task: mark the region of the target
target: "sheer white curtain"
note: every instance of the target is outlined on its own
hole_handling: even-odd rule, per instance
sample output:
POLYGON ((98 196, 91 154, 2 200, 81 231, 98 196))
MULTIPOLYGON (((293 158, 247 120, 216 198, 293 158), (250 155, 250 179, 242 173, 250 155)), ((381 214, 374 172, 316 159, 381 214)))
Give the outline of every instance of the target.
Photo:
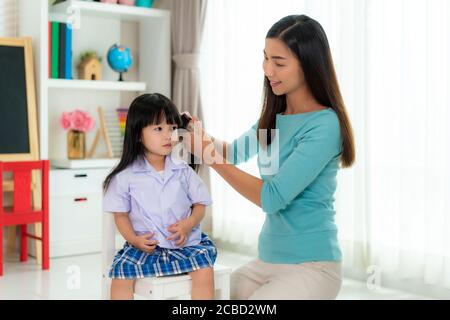
MULTIPOLYGON (((354 126, 357 145, 357 163, 351 170, 340 170, 336 198, 337 220, 340 232, 340 240, 344 253, 344 266, 348 273, 365 277, 367 267, 376 265, 381 272, 381 283, 413 288, 431 293, 430 288, 450 288, 450 166, 450 111, 449 81, 450 3, 446 0, 307 0, 301 1, 215 0, 209 2, 201 60, 202 96, 205 106, 205 122, 207 129, 212 135, 230 141, 246 130, 256 121, 260 111, 263 78, 262 63, 265 34, 272 24, 287 14, 307 14, 320 22, 328 35, 342 91, 354 126)), ((212 179, 214 207, 213 235, 238 247, 255 248, 257 236, 264 216, 260 209, 246 201, 227 185, 214 173, 212 179)), ((251 163, 242 166, 246 171, 257 175, 255 158, 251 163)))
POLYGON ((13 37, 18 35, 18 9, 19 5, 17 0, 0 0, 0 37, 13 37))
POLYGON ((449 84, 450 66, 448 62, 450 55, 450 30, 448 20, 450 16, 450 3, 445 0, 430 1, 416 0, 412 1, 370 1, 370 21, 368 33, 368 57, 367 84, 369 95, 366 99, 368 144, 370 148, 370 165, 368 171, 370 204, 366 213, 369 218, 371 263, 379 265, 386 274, 396 275, 426 284, 450 288, 450 208, 449 203, 450 189, 450 141, 449 84))

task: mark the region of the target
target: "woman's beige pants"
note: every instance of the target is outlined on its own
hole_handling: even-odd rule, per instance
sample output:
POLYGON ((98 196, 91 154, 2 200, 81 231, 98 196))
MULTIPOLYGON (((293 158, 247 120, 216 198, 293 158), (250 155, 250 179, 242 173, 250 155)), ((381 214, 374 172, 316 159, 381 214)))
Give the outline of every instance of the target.
POLYGON ((272 264, 256 259, 241 267, 232 273, 231 278, 231 299, 246 300, 275 300, 279 299, 288 300, 297 300, 312 299, 316 300, 329 299, 335 299, 339 293, 342 283, 341 266, 340 262, 311 262, 296 264, 272 264))

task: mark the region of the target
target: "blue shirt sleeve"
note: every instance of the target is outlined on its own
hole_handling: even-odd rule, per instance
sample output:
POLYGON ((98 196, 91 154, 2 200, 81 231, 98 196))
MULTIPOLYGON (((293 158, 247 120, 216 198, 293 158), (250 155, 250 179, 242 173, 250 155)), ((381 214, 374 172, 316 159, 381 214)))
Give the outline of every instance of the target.
POLYGON ((258 153, 259 145, 257 138, 257 131, 259 120, 249 129, 245 132, 239 137, 230 143, 227 150, 227 161, 232 164, 237 165, 241 163, 246 162, 258 153))
POLYGON ((103 212, 128 212, 131 210, 130 199, 130 195, 128 189, 128 185, 125 180, 121 179, 120 174, 114 176, 111 180, 107 190, 106 191, 103 198, 103 212))
POLYGON ((201 204, 207 206, 212 205, 212 200, 208 189, 202 180, 192 168, 188 167, 189 171, 187 176, 188 180, 188 197, 193 204, 201 204))
POLYGON ((322 121, 312 128, 299 139, 297 145, 289 156, 283 163, 279 169, 278 173, 264 182, 261 191, 261 206, 264 212, 268 214, 274 214, 286 208, 291 202, 295 198, 309 186, 331 160, 340 154, 341 150, 341 138, 339 121, 335 115, 331 118, 323 118, 328 121, 322 121))

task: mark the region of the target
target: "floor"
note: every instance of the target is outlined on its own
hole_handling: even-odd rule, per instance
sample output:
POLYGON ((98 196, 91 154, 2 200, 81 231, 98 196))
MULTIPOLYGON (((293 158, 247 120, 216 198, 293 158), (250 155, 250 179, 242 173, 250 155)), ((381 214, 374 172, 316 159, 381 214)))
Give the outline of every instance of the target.
MULTIPOLYGON (((101 254, 96 254, 51 259, 51 270, 42 272, 31 257, 27 263, 20 263, 16 257, 7 258, 4 264, 4 276, 0 278, 0 300, 15 299, 25 299, 29 300, 42 299, 49 299, 53 300, 60 299, 101 299, 101 254)), ((412 299, 417 300, 430 298, 416 295, 401 291, 384 288, 369 291, 365 283, 344 278, 343 287, 338 297, 339 300, 369 300, 412 299)), ((234 269, 252 259, 252 257, 227 251, 221 250, 217 263, 230 266, 234 269)))

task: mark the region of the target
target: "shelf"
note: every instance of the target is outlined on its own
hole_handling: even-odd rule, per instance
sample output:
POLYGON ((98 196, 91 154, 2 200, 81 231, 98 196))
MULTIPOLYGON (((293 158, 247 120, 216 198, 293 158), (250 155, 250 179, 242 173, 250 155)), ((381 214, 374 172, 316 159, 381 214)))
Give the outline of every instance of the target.
MULTIPOLYGON (((97 106, 103 106, 106 111, 113 111, 116 107, 126 106, 139 94, 146 92, 158 92, 168 97, 172 96, 171 83, 172 66, 171 43, 171 15, 170 10, 121 5, 114 5, 91 1, 67 0, 54 5, 49 5, 49 0, 13 0, 20 9, 18 36, 22 37, 27 36, 33 38, 33 51, 36 57, 34 61, 35 74, 36 102, 39 107, 38 127, 39 135, 39 153, 42 159, 63 159, 67 157, 67 141, 56 121, 64 111, 74 107, 81 108, 90 113, 95 115, 97 106), (76 79, 53 79, 48 76, 49 64, 48 58, 51 39, 48 34, 48 23, 53 20, 66 23, 75 22, 72 40, 72 57, 76 60, 81 52, 90 50, 105 54, 114 42, 126 45, 130 47, 138 62, 124 82, 118 82, 119 75, 104 64, 103 80, 97 81, 76 79)), ((68 167, 91 165, 86 161, 81 164, 71 163, 60 165, 68 167)), ((73 74, 76 74, 76 61, 72 60, 73 74)))
POLYGON ((53 13, 67 15, 74 12, 78 9, 82 18, 84 15, 88 16, 120 19, 130 21, 139 21, 143 19, 168 17, 166 16, 170 13, 166 10, 163 10, 151 8, 146 8, 133 6, 114 4, 73 0, 67 0, 67 1, 54 5, 50 8, 50 12, 53 13))
POLYGON ((94 90, 99 90, 122 91, 146 91, 146 83, 142 82, 129 82, 125 81, 121 82, 117 81, 110 81, 76 80, 54 79, 48 79, 48 87, 52 89, 71 89, 94 90))
POLYGON ((116 158, 111 159, 109 158, 96 159, 91 159, 72 160, 68 159, 50 159, 50 163, 53 168, 76 169, 99 168, 111 168, 117 165, 120 159, 116 158))

